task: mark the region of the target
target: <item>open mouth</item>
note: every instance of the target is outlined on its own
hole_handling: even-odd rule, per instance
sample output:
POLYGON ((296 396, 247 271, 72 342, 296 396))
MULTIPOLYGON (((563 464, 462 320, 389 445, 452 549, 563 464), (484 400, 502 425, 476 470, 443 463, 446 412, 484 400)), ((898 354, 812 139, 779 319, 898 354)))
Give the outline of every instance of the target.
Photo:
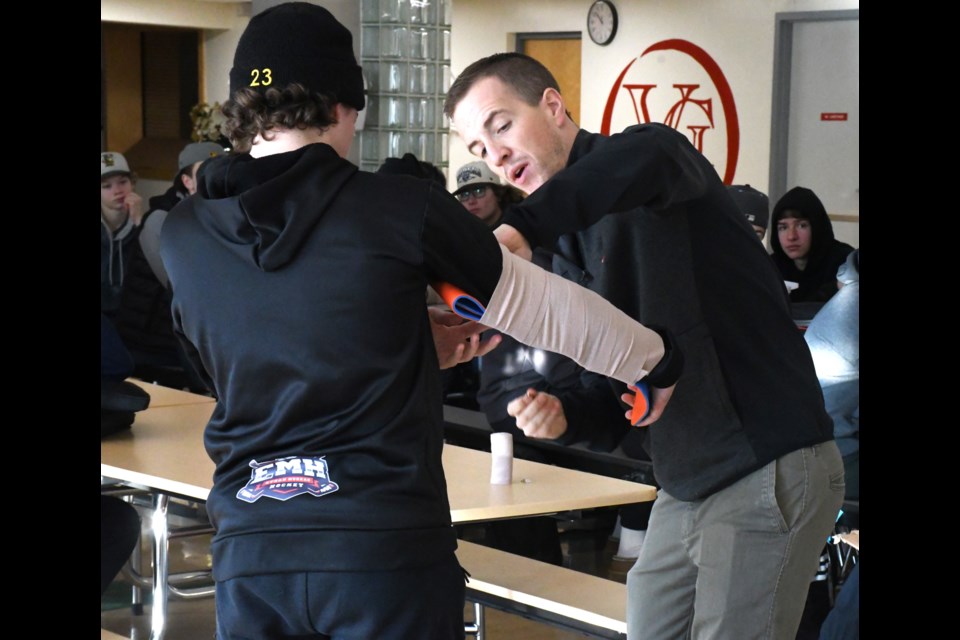
POLYGON ((527 166, 526 164, 522 164, 513 168, 510 173, 511 179, 510 181, 516 183, 521 182, 525 173, 527 166))

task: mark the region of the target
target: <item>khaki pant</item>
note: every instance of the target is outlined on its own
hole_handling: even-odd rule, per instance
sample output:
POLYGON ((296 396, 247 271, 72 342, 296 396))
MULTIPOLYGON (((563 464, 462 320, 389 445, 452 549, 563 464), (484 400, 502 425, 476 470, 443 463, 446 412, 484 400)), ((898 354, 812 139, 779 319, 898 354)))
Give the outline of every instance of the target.
POLYGON ((790 452, 725 489, 697 502, 682 502, 661 491, 654 505, 646 538, 637 562, 628 575, 628 640, 659 640, 683 638, 745 640, 755 639, 794 640, 810 583, 818 567, 818 559, 836 520, 844 495, 843 464, 834 441, 790 452))

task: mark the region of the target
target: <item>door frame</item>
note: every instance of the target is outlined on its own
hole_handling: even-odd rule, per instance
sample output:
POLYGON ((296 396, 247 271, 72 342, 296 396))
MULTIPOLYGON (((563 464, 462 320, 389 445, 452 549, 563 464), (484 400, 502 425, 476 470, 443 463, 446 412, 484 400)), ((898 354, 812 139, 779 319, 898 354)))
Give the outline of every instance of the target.
POLYGON ((860 9, 849 10, 794 12, 776 13, 775 18, 776 22, 774 48, 773 87, 771 122, 771 133, 768 194, 770 202, 777 202, 787 190, 787 167, 789 131, 789 116, 794 26, 798 23, 846 20, 859 20, 860 9))
POLYGON ((559 32, 521 32, 515 34, 515 44, 514 51, 518 53, 523 53, 525 43, 530 40, 567 39, 573 39, 582 40, 582 31, 561 31, 559 32))

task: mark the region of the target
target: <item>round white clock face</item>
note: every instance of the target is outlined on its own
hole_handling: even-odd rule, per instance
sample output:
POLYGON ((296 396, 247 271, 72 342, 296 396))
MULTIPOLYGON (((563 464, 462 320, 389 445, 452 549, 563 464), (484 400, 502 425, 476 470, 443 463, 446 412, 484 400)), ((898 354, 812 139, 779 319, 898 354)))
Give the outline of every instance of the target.
POLYGON ((598 0, 592 4, 589 10, 587 23, 589 35, 595 43, 603 45, 608 44, 613 38, 616 32, 617 26, 617 18, 616 11, 611 3, 602 0, 598 0))

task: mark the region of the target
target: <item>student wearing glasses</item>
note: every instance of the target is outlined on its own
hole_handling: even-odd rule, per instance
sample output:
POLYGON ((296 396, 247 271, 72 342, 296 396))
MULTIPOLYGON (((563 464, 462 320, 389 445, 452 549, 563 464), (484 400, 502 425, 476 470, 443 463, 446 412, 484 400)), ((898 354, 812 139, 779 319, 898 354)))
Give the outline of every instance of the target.
POLYGON ((498 226, 505 210, 509 205, 519 202, 523 199, 523 193, 514 187, 502 185, 499 179, 484 162, 471 162, 461 167, 457 172, 457 190, 453 193, 470 213, 492 228, 498 226))

